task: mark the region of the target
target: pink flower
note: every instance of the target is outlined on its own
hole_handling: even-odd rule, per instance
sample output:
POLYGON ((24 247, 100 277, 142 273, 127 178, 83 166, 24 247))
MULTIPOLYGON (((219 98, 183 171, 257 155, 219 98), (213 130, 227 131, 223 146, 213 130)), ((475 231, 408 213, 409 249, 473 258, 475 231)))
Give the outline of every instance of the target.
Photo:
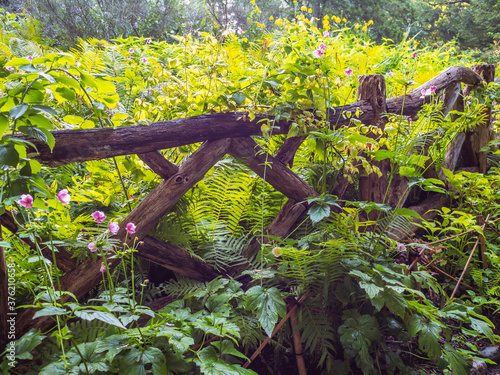
POLYGON ((33 204, 33 198, 31 195, 27 194, 23 194, 22 196, 21 194, 21 199, 18 201, 16 202, 18 203, 27 209, 32 208, 33 204))
POLYGON ((281 248, 279 247, 275 247, 272 249, 272 253, 276 258, 281 257, 281 256, 283 252, 281 248))
POLYGON ((132 223, 128 223, 126 226, 126 231, 130 234, 134 234, 136 229, 136 225, 132 223))
POLYGON ((30 62, 33 60, 33 56, 32 55, 28 55, 27 58, 30 62))
POLYGON ((422 99, 435 93, 437 88, 436 86, 432 86, 426 90, 424 88, 421 92, 421 94, 422 94, 420 98, 422 99))
POLYGON ((397 248, 397 249, 399 252, 403 252, 406 251, 406 246, 402 243, 398 243, 397 248))
POLYGON ((323 33, 323 37, 326 37, 324 38, 329 37, 330 33, 328 31, 324 31, 323 33))
POLYGON ((327 47, 326 46, 326 45, 322 43, 320 44, 318 49, 322 51, 323 52, 325 51, 327 47))
POLYGON ((240 35, 244 33, 244 30, 241 28, 239 28, 237 32, 239 36, 240 35))
POLYGON ((81 65, 81 63, 77 61, 76 64, 75 62, 76 67, 80 67, 81 65))
POLYGON ((148 38, 144 41, 148 44, 150 44, 152 40, 151 38, 148 38))
POLYGON ((319 58, 323 56, 323 51, 319 49, 317 51, 316 49, 313 53, 314 57, 319 58))
POLYGON ((130 54, 134 53, 134 49, 132 48, 131 47, 128 51, 130 54))
POLYGON ((101 273, 105 273, 106 271, 106 267, 104 263, 101 263, 100 270, 101 273))
POLYGON ((95 252, 99 249, 96 246, 95 242, 90 242, 88 245, 88 249, 92 252, 95 252))
POLYGON ((412 53, 412 57, 415 58, 416 58, 418 54, 419 53, 415 51, 415 52, 412 53))
POLYGON ((5 69, 7 69, 9 71, 13 71, 14 69, 14 67, 10 66, 6 66, 5 69))
POLYGON ((118 233, 119 229, 119 225, 115 222, 110 222, 108 228, 109 230, 112 235, 116 235, 118 233))
POLYGON ((70 196, 67 189, 63 189, 57 194, 58 198, 61 202, 61 203, 65 204, 69 204, 70 200, 70 196))
POLYGON ((144 57, 145 58, 141 58, 141 62, 145 64, 148 63, 148 59, 144 57))
POLYGON ((98 223, 102 223, 105 219, 106 218, 105 214, 101 211, 96 211, 92 214, 91 215, 96 222, 98 223))
POLYGON ((133 57, 131 56, 128 57, 129 60, 133 60, 133 57))
POLYGON ((344 72, 345 75, 349 77, 353 74, 353 70, 349 67, 350 68, 347 68, 344 72))

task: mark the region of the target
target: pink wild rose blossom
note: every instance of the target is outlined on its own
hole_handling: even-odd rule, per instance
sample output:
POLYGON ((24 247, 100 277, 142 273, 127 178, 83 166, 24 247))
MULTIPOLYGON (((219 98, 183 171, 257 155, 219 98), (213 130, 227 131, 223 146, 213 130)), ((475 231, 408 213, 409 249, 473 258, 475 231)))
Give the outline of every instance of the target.
POLYGON ((136 229, 136 225, 132 223, 128 223, 126 226, 126 231, 130 234, 134 234, 136 229))
POLYGON ((104 263, 101 263, 100 270, 101 273, 105 273, 106 271, 106 267, 104 263))
POLYGON ((419 53, 415 51, 415 52, 412 53, 412 57, 415 58, 416 58, 418 54, 419 53))
POLYGON ((148 38, 144 41, 148 44, 150 44, 152 41, 152 39, 150 38, 148 38))
POLYGON ((283 253, 282 248, 278 247, 274 247, 272 250, 272 253, 276 258, 281 257, 282 253, 283 253))
POLYGON ((131 47, 128 51, 130 54, 134 53, 134 49, 132 48, 131 47))
POLYGON ((244 33, 244 30, 241 28, 239 28, 237 32, 239 36, 240 35, 244 33))
POLYGON ((318 49, 314 51, 313 54, 314 57, 318 58, 322 57, 324 53, 323 52, 322 50, 318 49))
POLYGON ((31 63, 33 59, 34 59, 32 55, 28 55, 27 58, 31 63))
POLYGON ((104 221, 106 217, 105 214, 101 211, 95 211, 95 212, 91 214, 91 215, 95 221, 99 224, 103 222, 104 221))
POLYGON ((330 33, 328 31, 324 31, 323 33, 323 37, 326 37, 324 38, 329 37, 330 33))
POLYGON ((350 77, 353 73, 353 72, 352 68, 348 67, 344 72, 344 74, 348 77, 350 77))
POLYGON ((13 71, 14 69, 14 67, 10 66, 6 66, 5 69, 7 69, 9 71, 13 71))
POLYGON ((112 235, 116 235, 118 233, 119 229, 119 225, 115 222, 110 222, 108 228, 109 230, 112 235))
POLYGON ((96 246, 95 242, 90 242, 88 245, 88 249, 92 252, 95 252, 99 249, 96 246))
POLYGON ((327 47, 326 46, 326 45, 322 43, 320 44, 318 49, 322 51, 323 52, 325 51, 327 47))
POLYGON ((23 194, 22 196, 21 194, 21 199, 16 202, 18 203, 27 209, 32 208, 33 204, 33 198, 31 195, 27 194, 23 194))
POLYGON ((59 200, 64 204, 69 204, 70 200, 70 196, 67 189, 62 189, 57 195, 59 200))

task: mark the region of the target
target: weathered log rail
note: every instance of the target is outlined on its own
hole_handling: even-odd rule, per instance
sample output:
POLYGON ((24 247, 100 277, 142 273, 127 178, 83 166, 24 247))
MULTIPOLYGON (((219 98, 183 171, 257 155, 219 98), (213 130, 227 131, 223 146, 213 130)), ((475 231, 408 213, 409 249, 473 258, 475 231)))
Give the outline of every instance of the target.
MULTIPOLYGON (((53 152, 42 142, 29 138, 36 146, 38 153, 36 157, 42 163, 53 166, 130 154, 136 154, 156 173, 165 179, 143 199, 122 222, 136 222, 137 229, 134 239, 128 238, 123 224, 116 238, 122 241, 141 241, 137 255, 196 280, 209 280, 219 275, 213 267, 191 257, 181 249, 146 235, 187 191, 200 181, 212 166, 227 154, 244 161, 249 168, 263 178, 265 169, 265 180, 289 199, 264 233, 284 238, 307 207, 301 201, 318 194, 286 166, 292 165, 294 154, 306 136, 288 138, 274 157, 264 152, 250 136, 261 135, 259 120, 271 118, 261 114, 250 122, 244 113, 219 113, 154 123, 150 126, 131 126, 116 128, 62 131, 53 131, 56 142, 53 152), (157 151, 199 142, 204 142, 190 157, 179 166, 170 163, 157 151), (266 163, 272 163, 272 168, 265 168, 266 163)), ((358 119, 367 124, 377 124, 383 111, 404 116, 415 116, 429 98, 421 99, 421 90, 436 86, 438 95, 445 93, 445 113, 452 107, 460 91, 461 85, 475 86, 486 83, 482 77, 471 69, 459 66, 449 68, 425 84, 403 96, 385 100, 385 90, 374 97, 361 95, 360 101, 346 106, 330 109, 331 127, 349 126, 351 121, 345 113, 363 111, 358 119)), ((86 260, 72 269, 65 269, 66 273, 61 279, 62 288, 71 292, 80 300, 101 280, 100 263, 86 260)), ((48 316, 32 321, 36 309, 25 309, 19 315, 17 321, 17 333, 22 334, 31 328, 47 330, 54 321, 48 316)), ((412 208, 423 216, 428 210, 445 204, 447 198, 440 194, 412 208)), ((404 203, 403 193, 407 192, 405 179, 401 179, 399 188, 388 200, 393 206, 404 203)), ((288 132, 289 123, 281 121, 275 124, 274 134, 284 134, 288 132)), ((244 252, 249 257, 256 253, 262 244, 255 240, 244 252)), ((334 191, 343 194, 348 186, 348 181, 342 180, 334 191)), ((110 259, 107 264, 111 268, 116 267, 118 260, 110 259)), ((382 179, 371 179, 369 187, 378 184, 382 179)), ((383 189, 379 187, 377 195, 372 198, 379 201, 383 189)), ((229 273, 235 275, 238 269, 229 273)), ((376 80, 384 80, 381 75, 376 80)), ((17 228, 8 228, 14 232, 17 228)))

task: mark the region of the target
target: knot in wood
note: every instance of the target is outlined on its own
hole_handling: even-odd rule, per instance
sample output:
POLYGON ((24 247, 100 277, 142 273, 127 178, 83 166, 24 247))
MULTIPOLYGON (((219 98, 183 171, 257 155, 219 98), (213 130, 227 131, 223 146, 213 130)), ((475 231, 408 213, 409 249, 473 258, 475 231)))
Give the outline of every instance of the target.
POLYGON ((184 179, 181 175, 177 175, 179 176, 176 176, 174 180, 175 182, 180 184, 181 183, 182 183, 184 179))

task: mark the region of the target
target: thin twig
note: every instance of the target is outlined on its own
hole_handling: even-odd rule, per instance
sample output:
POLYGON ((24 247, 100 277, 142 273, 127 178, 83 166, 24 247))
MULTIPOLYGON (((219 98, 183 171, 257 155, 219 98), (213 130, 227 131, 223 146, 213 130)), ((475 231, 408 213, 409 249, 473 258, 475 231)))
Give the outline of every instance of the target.
MULTIPOLYGON (((474 254, 476 248, 480 241, 480 237, 478 235, 478 238, 473 248, 462 273, 450 297, 450 302, 452 301, 459 286, 471 261, 474 254)), ((484 222, 484 223, 481 228, 483 231, 487 223, 490 216, 489 213, 487 217, 484 222)))
POLYGON ((298 325, 296 313, 295 309, 291 315, 290 321, 293 337, 293 342, 295 353, 297 365, 298 373, 300 375, 307 375, 306 365, 305 365, 303 349, 300 332, 297 328, 298 325))
POLYGON ((248 368, 248 367, 253 360, 259 355, 265 346, 269 343, 272 338, 279 330, 288 319, 300 305, 306 298, 308 296, 309 292, 307 292, 300 298, 296 305, 291 308, 287 314, 278 324, 272 332, 270 336, 266 338, 256 351, 254 353, 251 357, 249 361, 248 361, 244 364, 243 368, 248 368))

